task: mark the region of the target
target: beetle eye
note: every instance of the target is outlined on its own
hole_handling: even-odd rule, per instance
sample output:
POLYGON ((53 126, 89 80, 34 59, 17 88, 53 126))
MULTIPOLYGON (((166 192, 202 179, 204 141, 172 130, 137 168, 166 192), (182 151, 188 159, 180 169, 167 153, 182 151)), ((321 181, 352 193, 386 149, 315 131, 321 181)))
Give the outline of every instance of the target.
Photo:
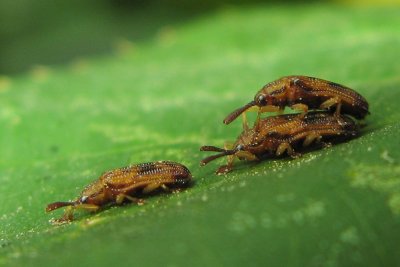
POLYGON ((258 103, 260 104, 264 104, 265 103, 266 97, 264 94, 260 94, 257 99, 258 103))
POLYGON ((85 203, 88 198, 88 196, 82 196, 80 200, 81 203, 85 203))
POLYGON ((240 144, 238 146, 237 144, 236 150, 240 151, 243 150, 243 146, 244 145, 240 144))

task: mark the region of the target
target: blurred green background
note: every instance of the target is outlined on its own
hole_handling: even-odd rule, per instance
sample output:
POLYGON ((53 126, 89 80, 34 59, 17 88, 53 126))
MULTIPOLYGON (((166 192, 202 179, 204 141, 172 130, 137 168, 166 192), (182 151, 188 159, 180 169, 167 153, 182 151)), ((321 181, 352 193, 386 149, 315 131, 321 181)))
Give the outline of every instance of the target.
MULTIPOLYGON (((151 1, 141 0, 71 0, 67 1, 59 0, 0 0, 0 74, 10 75, 28 70, 37 65, 56 65, 100 54, 105 55, 118 49, 124 49, 127 40, 136 42, 151 39, 165 27, 182 24, 201 15, 231 6, 241 6, 262 4, 279 5, 296 5, 326 2, 315 0, 306 1, 300 0, 270 0, 266 1, 258 0, 221 0, 217 1, 171 0, 155 0, 151 1)), ((347 4, 376 5, 394 4, 398 0, 368 0, 364 1, 354 0, 336 0, 337 3, 343 2, 347 4)))
MULTIPOLYGON (((200 1, 160 0, 151 1, 141 0, 71 0, 67 1, 59 0, 39 0, 35 1, 29 0, 1 0, 0 5, 0 74, 14 74, 26 70, 35 65, 53 65, 60 64, 83 57, 88 57, 98 54, 106 54, 114 51, 119 48, 123 49, 125 40, 135 41, 143 41, 153 37, 165 27, 180 24, 195 17, 219 8, 230 5, 259 3, 264 1, 255 0, 247 1, 242 0, 226 1, 200 1)), ((299 0, 291 0, 286 3, 295 3, 299 0)))
POLYGON ((153 1, 101 0, 76 1, 24 0, 0 1, 0 266, 268 266, 400 266, 400 255, 397 248, 400 241, 400 114, 398 106, 400 79, 399 49, 400 45, 400 8, 397 1, 266 1, 153 1), (200 169, 199 161, 208 154, 198 150, 201 145, 223 146, 224 141, 234 140, 241 131, 240 119, 228 126, 222 124, 222 119, 233 109, 248 102, 262 85, 279 77, 292 74, 303 74, 328 79, 354 88, 368 99, 371 111, 359 138, 324 149, 308 152, 298 159, 271 159, 258 164, 237 164, 234 172, 226 176, 216 176, 213 172, 224 160, 216 161, 200 169), (53 226, 48 221, 61 215, 62 209, 46 215, 44 208, 50 202, 72 199, 89 183, 105 171, 130 164, 165 159, 181 162, 189 167, 195 178, 194 186, 179 194, 161 194, 147 198, 144 206, 129 205, 108 208, 96 214, 77 212, 77 221, 63 226, 53 226))

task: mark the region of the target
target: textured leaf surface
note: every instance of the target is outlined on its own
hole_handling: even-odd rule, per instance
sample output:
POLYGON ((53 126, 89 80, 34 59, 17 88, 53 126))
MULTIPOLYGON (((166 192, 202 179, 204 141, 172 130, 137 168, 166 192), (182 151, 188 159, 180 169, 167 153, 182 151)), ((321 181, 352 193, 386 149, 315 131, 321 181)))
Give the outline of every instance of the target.
POLYGON ((113 58, 98 59, 59 69, 39 68, 33 74, 0 81, 0 184, 0 264, 15 266, 107 266, 114 264, 121 266, 261 266, 399 266, 400 258, 397 249, 400 239, 400 114, 397 107, 400 96, 399 32, 400 24, 399 9, 362 9, 327 6, 311 7, 263 7, 244 9, 227 9, 184 25, 168 28, 155 39, 113 58), (216 176, 212 173, 221 161, 199 168, 198 161, 207 155, 198 148, 205 144, 221 146, 225 140, 234 140, 240 131, 240 120, 228 126, 222 125, 222 119, 233 109, 249 101, 264 83, 289 74, 303 74, 335 81, 356 89, 369 100, 371 113, 359 138, 333 147, 308 153, 298 160, 271 160, 256 164, 238 164, 235 172, 226 176, 216 176), (165 194, 149 198, 144 206, 129 205, 110 208, 94 215, 79 213, 74 223, 58 227, 49 224, 49 220, 60 215, 62 210, 46 215, 43 208, 50 202, 75 198, 84 186, 107 170, 135 163, 165 159, 181 162, 191 169, 196 181, 193 187, 179 194, 165 194))

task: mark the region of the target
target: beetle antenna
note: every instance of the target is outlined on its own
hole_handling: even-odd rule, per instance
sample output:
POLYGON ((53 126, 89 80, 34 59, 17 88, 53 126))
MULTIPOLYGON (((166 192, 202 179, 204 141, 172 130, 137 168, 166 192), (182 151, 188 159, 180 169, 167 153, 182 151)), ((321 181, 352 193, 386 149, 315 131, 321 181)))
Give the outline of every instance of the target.
POLYGON ((213 155, 203 159, 202 161, 201 159, 200 166, 203 166, 209 163, 209 162, 221 157, 223 157, 227 155, 226 153, 221 153, 219 154, 213 155))
POLYGON ((49 212, 62 207, 68 206, 72 206, 76 204, 76 202, 72 201, 68 201, 70 202, 55 202, 47 205, 46 210, 46 212, 49 212))
POLYGON ((200 146, 200 151, 207 151, 220 152, 224 152, 227 150, 213 146, 202 146, 201 148, 200 146))
POLYGON ((216 159, 222 157, 235 154, 238 150, 237 149, 227 150, 226 150, 211 146, 205 146, 201 148, 208 148, 212 149, 214 148, 217 150, 200 150, 203 151, 210 151, 223 152, 221 153, 207 157, 202 160, 201 159, 200 165, 203 166, 216 159))
POLYGON ((255 101, 254 100, 250 102, 242 107, 239 108, 235 110, 226 117, 223 122, 225 124, 229 124, 234 120, 241 114, 247 110, 248 109, 256 105, 255 101))

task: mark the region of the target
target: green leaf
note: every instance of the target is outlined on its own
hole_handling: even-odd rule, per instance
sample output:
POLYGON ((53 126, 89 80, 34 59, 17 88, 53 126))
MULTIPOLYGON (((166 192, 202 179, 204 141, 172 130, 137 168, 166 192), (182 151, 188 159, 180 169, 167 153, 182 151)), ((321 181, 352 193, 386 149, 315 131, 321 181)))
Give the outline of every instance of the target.
POLYGON ((0 168, 0 264, 14 266, 206 266, 400 266, 400 256, 397 252, 400 239, 400 113, 397 106, 400 93, 399 35, 400 19, 398 8, 358 8, 327 6, 309 6, 279 7, 258 6, 253 8, 228 8, 183 25, 168 28, 152 41, 135 45, 133 49, 112 58, 100 58, 56 69, 39 68, 30 75, 10 78, 2 77, 0 83, 0 143, 1 147, 0 168), (369 100, 371 115, 367 117, 361 137, 332 147, 307 153, 299 159, 268 160, 258 164, 242 163, 236 165, 236 170, 227 176, 215 176, 213 172, 223 160, 199 168, 199 161, 208 154, 198 150, 201 145, 222 145, 225 140, 234 140, 241 130, 239 119, 228 126, 222 124, 223 117, 235 108, 248 102, 262 85, 284 75, 303 74, 335 81, 356 89, 369 100), (50 202, 75 198, 84 187, 105 171, 130 164, 157 160, 172 160, 188 165, 195 178, 195 185, 180 194, 163 194, 147 198, 144 206, 129 205, 108 208, 96 214, 78 213, 77 220, 68 225, 53 226, 48 221, 61 215, 62 211, 46 214, 43 209, 50 202))

